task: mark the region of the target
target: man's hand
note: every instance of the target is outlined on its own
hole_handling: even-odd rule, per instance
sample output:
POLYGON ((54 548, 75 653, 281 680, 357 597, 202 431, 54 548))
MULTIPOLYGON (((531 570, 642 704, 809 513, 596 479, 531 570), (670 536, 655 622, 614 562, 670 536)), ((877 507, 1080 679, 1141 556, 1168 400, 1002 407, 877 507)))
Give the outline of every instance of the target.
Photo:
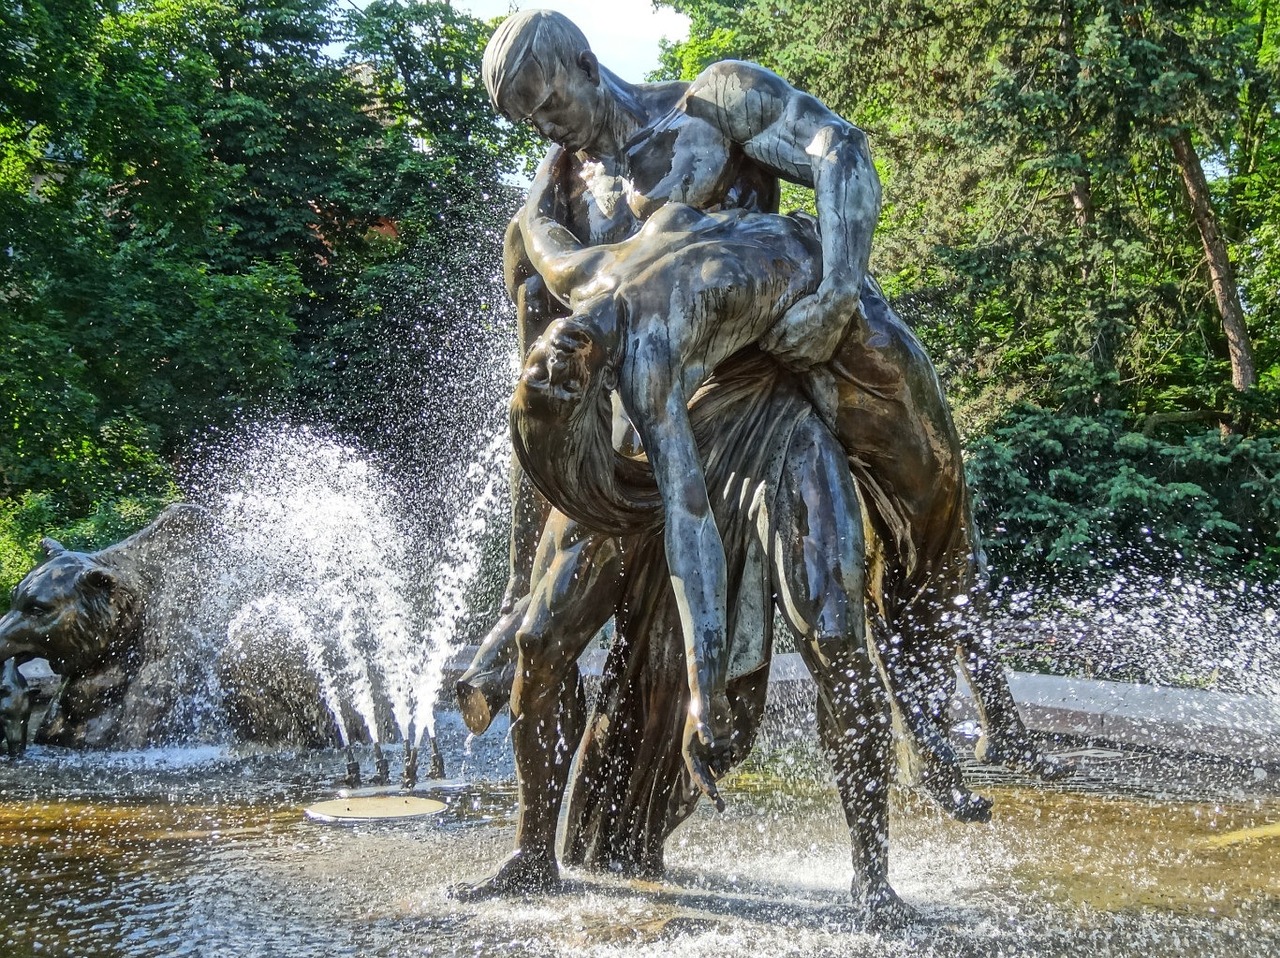
POLYGON ((863 322, 858 287, 824 281, 817 292, 796 302, 760 339, 760 346, 790 369, 803 371, 831 359, 852 322, 863 322))

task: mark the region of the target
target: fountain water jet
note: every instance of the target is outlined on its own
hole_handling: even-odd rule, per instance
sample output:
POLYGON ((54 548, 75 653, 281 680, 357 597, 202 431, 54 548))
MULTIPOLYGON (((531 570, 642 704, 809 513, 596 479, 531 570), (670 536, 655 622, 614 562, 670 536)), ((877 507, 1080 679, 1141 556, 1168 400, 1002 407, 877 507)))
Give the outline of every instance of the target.
POLYGON ((489 519, 500 505, 500 498, 506 484, 505 463, 509 460, 510 446, 504 429, 488 438, 475 462, 467 470, 468 485, 479 484, 480 492, 454 522, 445 541, 456 544, 456 553, 451 561, 439 563, 431 589, 435 611, 423 631, 428 658, 415 688, 417 707, 414 716, 418 744, 435 729, 431 705, 437 698, 443 682, 443 666, 458 623, 465 611, 467 589, 478 576, 482 544, 489 527, 489 519))
POLYGON ((433 711, 467 590, 476 576, 489 513, 496 509, 504 443, 500 435, 490 438, 460 487, 474 496, 442 540, 424 542, 398 490, 365 456, 310 430, 258 430, 235 455, 218 457, 215 469, 203 482, 219 534, 215 550, 222 567, 216 599, 229 605, 231 654, 256 655, 266 661, 296 659, 312 674, 344 744, 352 740, 347 714, 353 713, 367 740, 380 743, 396 732, 400 740, 420 743, 432 735, 433 711), (448 561, 430 561, 447 548, 448 561))

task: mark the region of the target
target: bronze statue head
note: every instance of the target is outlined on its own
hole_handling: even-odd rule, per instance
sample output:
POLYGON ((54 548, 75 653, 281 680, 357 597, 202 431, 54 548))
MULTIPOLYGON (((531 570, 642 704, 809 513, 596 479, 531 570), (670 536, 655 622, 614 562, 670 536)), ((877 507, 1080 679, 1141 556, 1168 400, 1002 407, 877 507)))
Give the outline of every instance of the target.
POLYGON ((116 572, 88 554, 67 550, 54 540, 47 539, 42 543, 48 559, 27 574, 14 590, 10 609, 0 620, 0 660, 15 656, 24 661, 33 657, 46 658, 57 673, 72 677, 85 674, 110 656, 125 654, 136 638, 141 624, 140 609, 136 594, 116 572))
POLYGON ((482 64, 483 79, 495 108, 513 122, 529 122, 545 137, 573 152, 592 147, 608 112, 609 84, 603 84, 600 65, 581 30, 561 13, 545 10, 515 12, 500 24, 486 47, 482 64))
POLYGON ((595 324, 591 313, 579 314, 556 321, 529 349, 517 389, 526 392, 526 404, 543 418, 568 424, 594 401, 599 406, 602 390, 613 387, 613 373, 605 333, 595 324))
POLYGON ((662 524, 661 502, 648 462, 619 455, 612 446, 612 390, 616 384, 617 307, 614 298, 605 296, 571 316, 554 322, 529 350, 510 407, 513 449, 536 488, 558 509, 599 531, 619 535, 652 530, 662 524))

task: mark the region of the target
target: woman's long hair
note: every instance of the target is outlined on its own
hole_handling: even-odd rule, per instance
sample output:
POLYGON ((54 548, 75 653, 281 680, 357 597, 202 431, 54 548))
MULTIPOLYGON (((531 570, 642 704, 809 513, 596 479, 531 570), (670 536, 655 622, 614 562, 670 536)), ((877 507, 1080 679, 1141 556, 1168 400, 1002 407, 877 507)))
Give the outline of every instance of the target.
MULTIPOLYGON (((523 375, 515 388, 510 409, 512 442, 518 460, 535 486, 557 509, 589 528, 602 533, 620 536, 657 531, 665 522, 660 494, 647 459, 626 457, 612 447, 612 406, 601 367, 591 369, 575 399, 551 398, 547 390, 523 375)), ((599 354, 604 355, 601 332, 585 320, 569 319, 578 331, 591 338, 599 354)))

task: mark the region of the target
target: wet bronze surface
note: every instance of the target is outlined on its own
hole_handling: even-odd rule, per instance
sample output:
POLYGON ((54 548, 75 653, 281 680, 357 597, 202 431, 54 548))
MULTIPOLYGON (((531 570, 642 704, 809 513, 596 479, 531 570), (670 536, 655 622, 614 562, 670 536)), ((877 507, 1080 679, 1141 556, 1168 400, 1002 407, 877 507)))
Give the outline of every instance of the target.
POLYGON ((524 367, 511 409, 517 459, 511 577, 500 622, 460 687, 464 710, 480 729, 500 703, 510 669, 513 736, 523 797, 516 853, 478 893, 555 886, 555 828, 575 748, 581 755, 570 802, 567 860, 642 875, 661 874, 666 837, 689 815, 700 791, 720 804, 715 782, 747 754, 759 725, 775 611, 786 621, 820 686, 818 722, 840 786, 853 847, 855 900, 872 916, 900 917, 887 880, 888 701, 873 659, 883 662, 889 690, 922 757, 927 790, 958 819, 982 820, 991 806, 966 788, 944 727, 958 653, 976 689, 992 759, 1051 776, 1066 770, 1038 755, 1017 714, 995 654, 978 640, 966 614, 981 565, 955 429, 932 364, 866 272, 881 190, 862 132, 764 68, 739 61, 714 64, 691 83, 627 84, 599 65, 577 27, 557 13, 515 13, 498 28, 485 54, 485 81, 496 107, 513 121, 527 121, 554 144, 507 236, 505 275, 518 312, 524 367), (600 704, 586 715, 573 662, 610 615, 619 626, 600 704), (779 177, 813 188, 817 218, 775 215, 779 177), (872 636, 865 630, 867 597, 874 611, 872 636))

